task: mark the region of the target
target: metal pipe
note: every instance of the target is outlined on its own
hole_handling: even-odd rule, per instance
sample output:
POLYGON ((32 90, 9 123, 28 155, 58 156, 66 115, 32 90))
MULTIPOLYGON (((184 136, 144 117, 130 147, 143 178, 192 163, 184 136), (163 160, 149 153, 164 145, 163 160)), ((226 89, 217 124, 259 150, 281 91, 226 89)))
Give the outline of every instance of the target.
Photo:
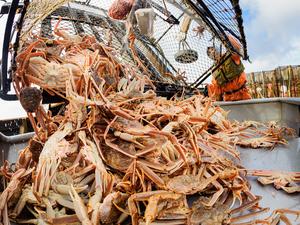
MULTIPOLYGON (((170 25, 162 35, 155 41, 154 45, 158 44, 158 43, 168 32, 174 25, 173 23, 172 25, 170 25)), ((178 21, 184 14, 183 12, 178 18, 178 21)))
POLYGON ((27 141, 34 136, 35 133, 33 132, 22 134, 20 134, 12 136, 8 136, 4 135, 1 131, 0 134, 0 142, 9 143, 16 143, 25 142, 27 141))
MULTIPOLYGON (((225 44, 226 47, 226 44, 228 48, 234 52, 242 56, 233 46, 229 40, 229 39, 220 25, 204 2, 201 0, 197 0, 197 1, 200 5, 205 11, 209 18, 218 29, 221 32, 222 36, 218 35, 219 36, 221 41, 225 44)), ((191 2, 190 0, 189 2, 191 2)))
POLYGON ((10 82, 7 76, 8 74, 8 55, 10 48, 10 44, 11 34, 13 26, 15 15, 18 8, 19 2, 19 0, 13 0, 10 7, 8 15, 5 29, 3 45, 2 51, 2 55, 1 76, 1 92, 0 97, 6 100, 15 100, 18 98, 14 95, 7 95, 8 91, 10 91, 10 82))

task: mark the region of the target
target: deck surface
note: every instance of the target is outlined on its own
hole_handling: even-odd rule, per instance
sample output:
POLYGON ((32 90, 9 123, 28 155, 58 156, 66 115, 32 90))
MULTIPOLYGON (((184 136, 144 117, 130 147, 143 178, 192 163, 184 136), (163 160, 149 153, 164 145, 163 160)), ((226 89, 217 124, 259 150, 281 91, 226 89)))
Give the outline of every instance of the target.
MULTIPOLYGON (((296 138, 288 141, 290 143, 286 146, 278 146, 270 152, 270 150, 258 149, 240 148, 242 165, 247 169, 261 169, 270 170, 289 171, 300 172, 300 138, 296 138)), ((296 210, 300 210, 300 193, 294 194, 286 194, 283 190, 279 190, 275 189, 273 185, 268 185, 264 186, 257 182, 257 177, 248 177, 254 194, 262 196, 261 205, 263 207, 269 207, 270 211, 281 208, 286 208, 296 210)), ((300 224, 300 220, 296 221, 298 222, 292 221, 292 224, 300 224)), ((266 213, 267 216, 271 213, 266 213)))

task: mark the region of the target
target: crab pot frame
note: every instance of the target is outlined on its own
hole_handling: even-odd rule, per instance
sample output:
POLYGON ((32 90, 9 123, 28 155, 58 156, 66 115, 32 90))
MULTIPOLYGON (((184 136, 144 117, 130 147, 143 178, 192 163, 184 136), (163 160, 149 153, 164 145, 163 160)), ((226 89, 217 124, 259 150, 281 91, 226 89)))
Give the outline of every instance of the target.
MULTIPOLYGON (((248 59, 246 42, 242 23, 243 23, 238 0, 224 0, 220 1, 206 0, 205 1, 189 0, 184 1, 183 7, 191 9, 196 16, 192 24, 195 27, 200 20, 205 29, 203 37, 196 37, 192 33, 192 27, 187 35, 187 41, 193 44, 192 48, 198 53, 199 57, 196 62, 189 64, 183 64, 175 61, 174 56, 178 50, 178 43, 173 39, 178 33, 184 12, 175 7, 178 1, 167 1, 167 10, 159 0, 152 0, 152 7, 155 11, 156 15, 155 30, 155 38, 153 40, 139 33, 138 28, 133 29, 136 37, 135 48, 140 59, 148 69, 157 88, 156 90, 158 95, 169 97, 178 93, 191 95, 196 91, 203 91, 202 84, 221 63, 216 65, 203 53, 206 48, 212 44, 222 46, 224 51, 227 50, 240 54, 243 59, 248 59), (228 40, 226 33, 233 35, 242 44, 242 52, 237 51, 228 40), (183 73, 187 78, 187 80, 175 79, 183 73)), ((108 3, 100 6, 94 1, 76 1, 73 3, 68 3, 58 8, 33 27, 32 32, 38 34, 43 37, 52 38, 52 34, 55 21, 62 17, 60 27, 74 34, 86 34, 95 36, 98 41, 107 42, 106 37, 102 33, 108 30, 112 32, 112 43, 114 47, 119 48, 122 46, 122 40, 125 33, 125 26, 123 22, 119 22, 111 19, 107 16, 108 3)), ((2 55, 0 97, 5 100, 17 100, 16 94, 10 94, 14 73, 16 69, 16 64, 15 59, 20 47, 20 37, 25 28, 31 23, 25 15, 32 1, 26 0, 22 3, 18 0, 14 0, 9 4, 5 4, 1 10, 1 14, 8 14, 5 30, 2 55)), ((43 92, 43 103, 50 103, 61 102, 62 98, 43 92)), ((126 51, 122 56, 122 60, 131 65, 136 65, 130 51, 126 51)))

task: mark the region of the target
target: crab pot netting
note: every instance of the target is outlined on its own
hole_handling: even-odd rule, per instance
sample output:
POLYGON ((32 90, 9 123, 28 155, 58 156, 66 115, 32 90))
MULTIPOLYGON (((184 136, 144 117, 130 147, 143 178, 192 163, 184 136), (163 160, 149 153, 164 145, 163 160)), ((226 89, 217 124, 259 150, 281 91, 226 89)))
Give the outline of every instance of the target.
MULTIPOLYGON (((192 20, 185 40, 191 50, 197 51, 198 58, 195 62, 189 63, 180 63, 175 60, 176 53, 180 50, 178 36, 184 15, 183 11, 166 1, 167 10, 176 18, 180 21, 180 25, 172 25, 165 21, 159 16, 155 16, 153 38, 149 38, 140 34, 137 28, 135 29, 136 39, 135 46, 141 59, 153 75, 152 79, 170 83, 185 84, 178 78, 185 77, 188 84, 192 84, 213 65, 213 61, 207 56, 207 46, 214 46, 218 48, 224 53, 226 48, 218 38, 216 38, 216 33, 196 15, 198 21, 192 20), (199 25, 204 27, 204 32, 197 34, 196 30, 199 25)), ((107 12, 112 2, 111 0, 95 0, 70 2, 67 0, 54 0, 50 1, 42 0, 33 0, 27 8, 20 36, 20 46, 27 42, 31 32, 44 37, 52 38, 54 27, 60 17, 63 19, 58 27, 72 34, 83 34, 94 35, 97 39, 106 43, 110 41, 115 49, 121 50, 122 44, 122 39, 125 34, 125 22, 112 20, 107 16, 107 12)), ((206 4, 215 15, 217 20, 222 22, 222 27, 229 27, 233 33, 240 37, 238 26, 232 6, 231 1, 227 0, 205 0, 206 4)), ((124 54, 118 56, 119 60, 126 63, 134 68, 135 63, 129 51, 124 54)), ((151 0, 155 3, 164 8, 163 2, 159 0, 151 0)), ((176 2, 185 8, 188 6, 183 2, 176 2)))

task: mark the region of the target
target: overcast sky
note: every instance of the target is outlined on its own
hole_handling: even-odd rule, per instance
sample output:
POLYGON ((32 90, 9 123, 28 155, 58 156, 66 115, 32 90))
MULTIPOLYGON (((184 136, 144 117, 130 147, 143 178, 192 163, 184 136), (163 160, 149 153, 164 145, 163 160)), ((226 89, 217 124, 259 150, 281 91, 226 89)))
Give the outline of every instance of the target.
POLYGON ((244 21, 244 25, 248 46, 249 56, 253 64, 245 63, 246 68, 246 72, 250 72, 273 69, 278 66, 289 65, 299 65, 300 63, 300 0, 239 0, 243 11, 244 21))

